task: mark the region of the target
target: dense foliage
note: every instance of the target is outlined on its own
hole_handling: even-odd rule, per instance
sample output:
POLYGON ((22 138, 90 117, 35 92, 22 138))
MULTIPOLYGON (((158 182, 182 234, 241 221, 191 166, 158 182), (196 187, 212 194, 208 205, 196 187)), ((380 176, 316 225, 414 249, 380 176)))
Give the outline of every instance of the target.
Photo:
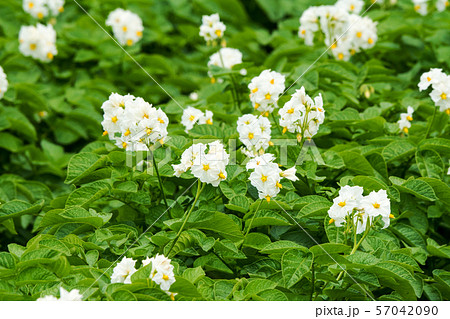
POLYGON ((427 92, 420 92, 417 86, 421 74, 435 67, 450 73, 450 10, 419 16, 410 0, 399 0, 395 6, 374 5, 366 14, 377 22, 378 41, 374 47, 354 55, 348 62, 336 60, 321 41, 309 47, 298 37, 299 17, 310 5, 333 4, 335 0, 225 0, 100 0, 78 1, 101 26, 112 35, 105 23, 108 13, 121 6, 139 15, 144 24, 143 39, 123 51, 75 2, 67 0, 63 12, 58 15, 55 25, 58 53, 51 63, 43 63, 20 54, 18 36, 21 26, 35 24, 37 20, 22 10, 22 1, 0 0, 0 61, 10 85, 0 104, 0 300, 34 300, 45 295, 57 295, 60 287, 80 290, 84 300, 171 300, 169 296, 149 281, 149 268, 145 266, 131 276, 132 284, 110 283, 114 265, 125 256, 138 261, 163 253, 172 259, 176 281, 170 286, 176 300, 446 300, 450 297, 450 251, 448 234, 450 230, 450 179, 447 173, 450 156, 449 115, 438 110, 427 92), (271 202, 260 200, 249 179, 236 129, 238 116, 249 113, 257 114, 248 97, 248 83, 267 68, 286 75, 286 88, 295 83, 277 102, 281 108, 302 85, 311 96, 323 95, 325 119, 313 141, 317 147, 305 156, 294 134, 284 133, 278 125, 278 109, 271 115, 273 145, 267 150, 278 158, 284 157, 283 170, 296 166, 298 181, 283 180, 281 192, 271 202), (142 97, 168 114, 168 140, 153 152, 164 189, 163 195, 152 160, 148 160, 148 170, 139 170, 139 154, 131 155, 102 135, 102 104, 112 92, 142 97), (363 186, 366 193, 386 189, 394 218, 385 230, 379 224, 370 231, 357 249, 353 249, 362 235, 344 237, 342 229, 329 222, 328 211, 341 186, 363 186), (220 139, 236 163, 227 167, 227 178, 216 187, 205 185, 197 201, 197 179, 188 173, 175 178, 172 164, 178 164, 181 155, 196 139, 206 143, 220 139), (202 15, 218 12, 226 27, 226 46, 243 52, 243 63, 230 70, 207 66, 208 59, 219 47, 207 46, 198 33, 202 15), (182 108, 189 105, 214 112, 214 125, 196 125, 187 134, 181 122, 182 108), (414 118, 407 134, 400 133, 397 122, 408 106, 414 107, 414 118), (173 242, 192 204, 196 205, 177 241, 173 242), (199 94, 196 102, 188 98, 191 91, 199 94))

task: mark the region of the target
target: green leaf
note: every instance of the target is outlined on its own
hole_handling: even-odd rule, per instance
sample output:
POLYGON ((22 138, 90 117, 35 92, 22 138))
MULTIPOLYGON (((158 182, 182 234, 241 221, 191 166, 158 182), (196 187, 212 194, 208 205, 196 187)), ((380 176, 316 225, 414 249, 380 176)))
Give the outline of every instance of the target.
POLYGON ((413 195, 421 199, 429 201, 433 201, 437 200, 436 194, 431 186, 426 181, 417 179, 410 179, 406 181, 392 176, 389 179, 397 189, 401 192, 408 193, 413 195))
POLYGON ((110 186, 108 182, 103 181, 99 180, 101 181, 96 181, 81 187, 72 192, 67 199, 66 204, 67 207, 74 206, 81 206, 87 208, 88 205, 96 200, 101 198, 109 192, 110 186))
MULTIPOLYGON (((267 210, 259 210, 256 215, 251 226, 252 228, 269 225, 272 226, 282 226, 291 225, 291 224, 287 219, 282 216, 280 212, 274 212, 267 210)), ((250 213, 245 216, 244 219, 249 224, 252 217, 253 219, 253 214, 250 213)), ((249 226, 246 225, 246 227, 250 227, 250 223, 249 226)))
POLYGON ((346 254, 350 252, 352 248, 350 246, 342 244, 328 243, 324 243, 322 244, 313 246, 309 248, 309 249, 314 256, 315 257, 326 254, 326 255, 331 254, 339 254, 341 253, 346 254))
POLYGON ((251 280, 245 288, 244 290, 244 294, 245 298, 247 298, 253 295, 255 295, 263 291, 271 289, 273 289, 278 285, 274 282, 269 280, 263 279, 253 279, 255 280, 251 280))
POLYGON ((317 202, 311 203, 303 207, 296 216, 296 218, 314 217, 318 216, 320 217, 324 217, 327 213, 332 204, 332 203, 327 201, 325 202, 317 202))
POLYGON ((23 144, 22 140, 13 135, 9 133, 1 132, 0 135, 0 148, 2 148, 12 152, 18 152, 23 145, 23 144))
POLYGON ((418 168, 420 172, 423 177, 427 177, 440 179, 443 174, 444 170, 444 164, 441 158, 437 152, 429 150, 416 151, 416 161, 418 168))
POLYGON ((81 207, 77 206, 73 206, 66 209, 58 209, 52 210, 46 213, 43 217, 39 225, 39 229, 43 229, 50 226, 61 225, 66 225, 71 223, 75 223, 86 224, 91 226, 95 228, 98 228, 102 226, 111 218, 112 214, 106 213, 99 214, 91 209, 89 211, 81 207))
POLYGON ((394 141, 389 144, 384 148, 382 152, 382 156, 385 158, 386 162, 391 162, 395 160, 398 160, 411 155, 412 154, 416 151, 416 146, 413 144, 407 141, 401 140, 397 140, 399 141, 394 141))
POLYGON ((90 174, 100 167, 104 166, 108 158, 105 154, 101 156, 97 154, 93 153, 80 153, 75 155, 70 159, 67 170, 67 176, 65 182, 67 184, 71 184, 75 183, 84 177, 90 174))
POLYGON ((419 145, 419 149, 422 150, 433 150, 443 155, 450 156, 450 144, 448 139, 440 138, 434 138, 430 139, 427 139, 422 141, 419 145))
POLYGON ((173 293, 178 293, 180 297, 196 298, 200 298, 201 296, 197 289, 192 282, 189 281, 189 280, 179 276, 175 276, 176 281, 171 285, 170 290, 173 293))
POLYGON ((304 249, 306 248, 292 241, 284 240, 280 240, 269 244, 263 248, 260 252, 264 254, 284 253, 288 250, 293 249, 304 249))
POLYGON ((253 248, 259 250, 265 247, 271 243, 271 242, 270 238, 266 235, 261 233, 249 233, 245 238, 243 245, 243 247, 248 247, 253 248))
POLYGON ((312 254, 305 248, 303 249, 291 249, 287 251, 283 254, 281 262, 284 285, 286 288, 290 288, 302 279, 305 274, 309 272, 312 265, 312 254))
POLYGON ((0 205, 0 223, 8 219, 18 217, 24 215, 32 215, 37 214, 41 210, 44 205, 44 200, 39 200, 33 205, 23 201, 19 200, 13 200, 11 201, 0 205))
POLYGON ((414 228, 408 225, 402 223, 398 223, 393 227, 391 227, 391 230, 399 237, 405 241, 408 245, 416 247, 421 247, 426 250, 426 244, 424 239, 420 233, 414 228))
POLYGON ((370 164, 365 157, 360 154, 356 152, 350 151, 343 151, 345 152, 340 152, 339 154, 343 159, 345 163, 347 169, 357 174, 366 175, 374 175, 374 170, 370 164))
POLYGON ((205 273, 201 267, 197 267, 195 268, 187 268, 183 273, 183 277, 188 280, 193 284, 196 284, 201 278, 205 276, 205 273))

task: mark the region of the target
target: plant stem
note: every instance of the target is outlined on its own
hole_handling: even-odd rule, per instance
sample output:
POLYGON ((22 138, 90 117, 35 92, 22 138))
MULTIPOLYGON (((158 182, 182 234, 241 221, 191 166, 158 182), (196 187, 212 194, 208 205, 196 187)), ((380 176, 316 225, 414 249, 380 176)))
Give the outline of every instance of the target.
POLYGON ((427 139, 434 121, 436 113, 437 108, 435 105, 431 121, 427 129, 424 139, 427 139))
POLYGON ((251 220, 248 228, 246 232, 244 237, 246 237, 250 230, 253 223, 255 217, 264 199, 261 199, 259 204, 258 205, 256 210, 251 220))
POLYGON ((159 172, 157 163, 156 162, 154 154, 152 154, 152 156, 153 162, 158 179, 161 192, 162 193, 164 202, 167 209, 169 208, 165 194, 163 186, 159 172))
POLYGON ((272 118, 278 129, 280 133, 281 134, 282 134, 282 130, 280 126, 279 125, 279 124, 276 120, 274 113, 272 112, 271 114, 272 118))
POLYGON ((203 189, 205 185, 204 183, 203 186, 199 179, 198 181, 198 186, 196 195, 193 203, 192 206, 187 214, 185 219, 175 238, 170 247, 168 251, 167 256, 169 256, 172 250, 179 238, 194 208, 203 189))

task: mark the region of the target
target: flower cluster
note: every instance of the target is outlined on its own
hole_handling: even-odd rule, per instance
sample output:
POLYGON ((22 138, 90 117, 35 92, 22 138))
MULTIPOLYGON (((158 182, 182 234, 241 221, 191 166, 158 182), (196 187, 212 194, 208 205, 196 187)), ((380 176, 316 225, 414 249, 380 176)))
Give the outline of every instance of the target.
POLYGON ((250 90, 250 99, 254 108, 259 111, 266 116, 270 113, 272 113, 280 95, 284 92, 285 86, 285 77, 281 74, 275 71, 267 70, 263 70, 259 76, 253 78, 248 86, 250 90))
POLYGON ((104 131, 103 135, 108 135, 110 139, 115 141, 117 146, 124 149, 134 151, 148 151, 149 147, 157 142, 163 143, 168 134, 167 129, 169 121, 165 113, 160 109, 156 109, 150 104, 139 97, 136 98, 131 95, 122 96, 116 93, 112 93, 107 101, 103 103, 102 108, 104 112, 102 124, 104 131))
POLYGON ((363 232, 366 230, 368 219, 372 225, 374 220, 374 219, 380 215, 384 224, 384 228, 388 227, 390 223, 390 218, 395 217, 391 214, 390 201, 385 190, 382 189, 377 192, 373 191, 367 196, 363 196, 364 188, 357 186, 343 186, 339 191, 339 196, 334 198, 333 203, 328 212, 330 219, 331 217, 330 224, 334 222, 336 227, 341 227, 343 223, 349 222, 356 225, 356 231, 358 234, 363 232))
POLYGON ((337 59, 347 61, 350 57, 363 49, 369 49, 373 47, 378 39, 377 32, 376 23, 367 17, 360 17, 358 14, 361 10, 364 4, 362 0, 340 0, 333 6, 319 6, 311 7, 304 11, 300 19, 299 37, 304 39, 306 45, 314 45, 314 35, 320 30, 324 35, 325 44, 330 47, 333 54, 337 59))
POLYGON ((325 111, 323 107, 323 100, 321 94, 320 94, 313 99, 305 93, 304 86, 300 90, 296 90, 291 99, 279 110, 279 114, 281 117, 279 122, 283 129, 283 134, 287 131, 293 133, 297 133, 297 137, 299 140, 304 137, 309 138, 313 137, 318 131, 320 124, 324 123, 325 115, 325 111))
POLYGON ((3 68, 0 65, 0 99, 2 99, 6 91, 7 91, 8 85, 7 77, 5 73, 4 72, 3 68))
POLYGON ((212 119, 213 115, 212 111, 206 110, 204 114, 202 111, 190 106, 185 109, 184 108, 183 114, 181 119, 181 123, 185 126, 185 131, 187 132, 193 128, 196 123, 201 124, 207 124, 212 125, 213 123, 212 119))
POLYGON ((57 55, 56 43, 56 33, 52 25, 45 26, 39 23, 35 26, 22 26, 19 33, 19 49, 24 56, 30 56, 43 62, 48 62, 52 61, 55 55, 57 55))
POLYGON ((71 290, 70 292, 66 291, 63 287, 60 287, 60 297, 59 299, 56 297, 52 295, 48 295, 37 299, 37 301, 82 301, 83 296, 79 293, 79 290, 75 289, 71 290))
POLYGON ((237 130, 239 134, 239 140, 243 143, 245 147, 242 152, 249 157, 254 157, 259 154, 263 154, 270 145, 271 133, 271 124, 269 120, 265 117, 261 116, 256 116, 251 114, 247 114, 240 117, 237 122, 237 130))
POLYGON ((49 15, 49 13, 54 16, 56 16, 60 13, 64 11, 64 0, 23 0, 23 7, 24 11, 36 18, 41 19, 49 15))
POLYGON ((267 153, 253 158, 247 163, 246 168, 248 170, 254 170, 250 175, 249 179, 251 183, 258 191, 258 195, 260 199, 266 199, 269 203, 272 198, 276 197, 282 188, 281 179, 284 178, 294 181, 299 180, 296 176, 296 168, 294 167, 284 171, 280 169, 279 164, 272 162, 276 159, 273 154, 267 153))
POLYGON ((122 45, 126 45, 130 46, 136 43, 142 38, 143 34, 143 24, 141 18, 136 14, 128 10, 119 8, 109 13, 108 17, 105 24, 112 27, 114 35, 118 41, 122 45))
POLYGON ((218 15, 217 13, 209 16, 205 15, 202 18, 202 24, 200 27, 200 31, 199 35, 203 37, 208 43, 217 39, 218 39, 222 38, 226 29, 226 28, 225 24, 220 21, 219 13, 218 15))
POLYGON ((199 143, 193 145, 184 151, 181 157, 181 163, 172 165, 174 170, 174 175, 180 177, 182 173, 186 172, 190 170, 192 174, 202 182, 217 187, 221 181, 227 178, 226 166, 228 165, 229 159, 229 155, 225 150, 221 142, 215 141, 208 144, 199 143))
POLYGON ((409 129, 411 126, 411 122, 413 119, 412 114, 413 116, 414 110, 411 106, 408 106, 407 111, 406 113, 401 113, 400 116, 400 120, 397 122, 399 126, 400 130, 407 134, 409 129))
POLYGON ((450 76, 446 74, 440 69, 433 68, 428 72, 424 73, 421 77, 418 86, 420 91, 427 90, 431 85, 432 91, 430 94, 431 99, 432 99, 436 106, 439 106, 441 112, 445 112, 450 116, 450 76))
MULTIPOLYGON (((414 10, 419 14, 424 16, 428 14, 429 6, 429 0, 412 0, 412 1, 414 5, 414 10)), ((436 7, 437 11, 441 12, 443 11, 450 6, 450 1, 448 0, 437 0, 435 6, 436 4, 436 7)))
POLYGON ((212 65, 221 67, 227 69, 232 69, 233 66, 242 63, 242 54, 238 49, 228 48, 221 48, 218 52, 211 55, 208 64, 208 66, 212 66, 212 65))
MULTIPOLYGON (((160 289, 167 293, 173 301, 176 294, 170 292, 170 287, 175 281, 175 277, 173 271, 174 267, 171 263, 171 260, 164 256, 157 254, 156 256, 151 258, 148 257, 142 261, 143 268, 151 263, 150 279, 158 285, 159 285, 160 289)), ((111 278, 111 283, 117 283, 132 284, 131 276, 138 270, 135 268, 136 261, 131 258, 124 257, 114 268, 111 278)))

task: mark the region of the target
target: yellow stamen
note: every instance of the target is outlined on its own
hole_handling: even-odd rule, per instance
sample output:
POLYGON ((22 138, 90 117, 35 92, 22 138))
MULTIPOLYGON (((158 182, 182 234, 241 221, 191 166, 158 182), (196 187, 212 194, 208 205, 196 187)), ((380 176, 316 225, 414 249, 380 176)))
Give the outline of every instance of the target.
POLYGON ((215 33, 218 37, 221 37, 222 33, 221 30, 216 30, 215 33))
POLYGON ((133 41, 130 39, 127 40, 127 45, 130 46, 133 44, 133 41))
POLYGON ((447 99, 447 95, 444 93, 442 93, 440 97, 441 97, 442 100, 446 100, 447 99))
POLYGON ((162 145, 164 145, 164 139, 162 138, 159 140, 157 141, 162 145))
POLYGON ((191 115, 189 118, 190 121, 194 121, 195 117, 194 115, 191 115))
POLYGON ((221 171, 218 176, 219 176, 220 179, 226 179, 226 177, 221 171))
POLYGON ((263 175, 261 175, 261 180, 262 182, 266 182, 267 180, 267 176, 263 175))
POLYGON ((39 12, 37 15, 38 18, 41 19, 44 17, 43 13, 39 12))
POLYGON ((332 224, 335 220, 334 219, 330 219, 329 222, 329 224, 332 224))
POLYGON ((31 44, 30 45, 30 49, 32 50, 36 50, 37 46, 37 45, 33 43, 31 44))
POLYGON ((107 130, 106 132, 105 130, 102 135, 104 136, 108 134, 107 130))
POLYGON ((268 117, 269 116, 269 112, 267 110, 263 115, 263 116, 268 117))
POLYGON ((142 37, 143 34, 142 31, 137 31, 136 34, 138 37, 142 37))
POLYGON ((169 281, 169 277, 168 276, 164 274, 162 278, 162 279, 167 281, 168 279, 169 281))
POLYGON ((125 142, 122 143, 122 148, 126 149, 125 148, 127 147, 127 143, 125 142))
POLYGON ((287 127, 283 127, 282 135, 283 134, 285 134, 287 130, 287 127))
POLYGON ((115 116, 111 118, 111 121, 114 123, 116 123, 118 120, 117 116, 115 116))
POLYGON ((127 30, 127 26, 123 26, 122 30, 124 31, 122 32, 126 32, 127 30))
POLYGON ((276 182, 276 187, 281 189, 282 187, 282 185, 278 182, 276 182))
POLYGON ((162 124, 164 124, 164 120, 163 120, 160 118, 158 118, 158 121, 162 124))
POLYGON ((212 119, 208 119, 206 122, 206 124, 212 125, 213 124, 211 120, 212 119))
POLYGON ((213 84, 217 81, 216 80, 213 76, 211 79, 211 83, 213 84))
POLYGON ((408 134, 409 131, 407 127, 404 127, 403 129, 404 133, 408 134))
POLYGON ((331 49, 335 49, 337 46, 336 42, 335 44, 334 42, 331 46, 331 49))
POLYGON ((341 60, 345 59, 344 58, 344 54, 343 53, 339 53, 338 55, 338 59, 341 60))
POLYGON ((269 82, 272 84, 274 84, 274 79, 273 79, 269 82))
POLYGON ((31 1, 28 5, 28 6, 31 10, 34 6, 34 3, 32 2, 31 1))
POLYGON ((408 116, 406 118, 408 121, 412 121, 414 119, 410 116, 408 116))
POLYGON ((266 198, 267 202, 270 202, 270 196, 268 195, 264 198, 266 198))
POLYGON ((294 108, 291 108, 287 110, 288 115, 289 114, 293 114, 294 112, 294 108))
POLYGON ((271 100, 271 95, 269 93, 265 95, 265 99, 269 100, 270 98, 271 100))
POLYGON ((304 35, 306 34, 306 30, 304 28, 302 31, 301 29, 301 34, 304 35))
POLYGON ((57 10, 61 13, 64 11, 64 7, 61 7, 57 10))
POLYGON ((369 38, 368 41, 369 44, 373 44, 374 40, 371 38, 369 38))
POLYGON ((352 11, 356 8, 355 7, 352 3, 350 6, 350 10, 352 11))
POLYGON ((380 204, 376 203, 375 204, 374 202, 373 207, 377 209, 380 208, 380 204))
POLYGON ((249 139, 253 139, 254 138, 254 134, 253 133, 249 133, 248 136, 249 139))
POLYGON ((258 88, 254 88, 252 91, 252 93, 256 93, 258 90, 258 88))
POLYGON ((203 164, 203 169, 204 171, 208 171, 210 168, 209 164, 203 164))
POLYGON ((150 135, 152 133, 152 129, 148 128, 146 130, 147 135, 150 135))
POLYGON ((346 202, 340 202, 337 204, 341 207, 344 207, 346 204, 346 202))
POLYGON ((427 81, 430 82, 431 80, 431 78, 429 77, 427 77, 427 81))
POLYGON ((255 107, 255 109, 259 108, 260 104, 259 103, 255 103, 254 109, 255 107))
POLYGON ((175 297, 173 293, 171 293, 170 298, 172 301, 175 301, 175 297))
POLYGON ((445 112, 447 115, 450 115, 450 108, 448 109, 446 109, 445 112))
POLYGON ((274 143, 271 141, 268 142, 269 146, 274 146, 274 143))
POLYGON ((356 34, 357 37, 360 38, 362 37, 362 32, 358 31, 356 34))
POLYGON ((125 136, 131 135, 129 134, 131 133, 129 129, 126 129, 128 130, 124 133, 124 137, 125 136))
POLYGON ((53 55, 50 51, 48 54, 47 52, 47 58, 50 60, 52 60, 54 56, 53 55))
POLYGON ((414 6, 415 11, 418 11, 421 7, 421 6, 417 4, 417 5, 414 6))
POLYGON ((392 213, 391 215, 390 213, 389 218, 395 219, 395 217, 392 213))

